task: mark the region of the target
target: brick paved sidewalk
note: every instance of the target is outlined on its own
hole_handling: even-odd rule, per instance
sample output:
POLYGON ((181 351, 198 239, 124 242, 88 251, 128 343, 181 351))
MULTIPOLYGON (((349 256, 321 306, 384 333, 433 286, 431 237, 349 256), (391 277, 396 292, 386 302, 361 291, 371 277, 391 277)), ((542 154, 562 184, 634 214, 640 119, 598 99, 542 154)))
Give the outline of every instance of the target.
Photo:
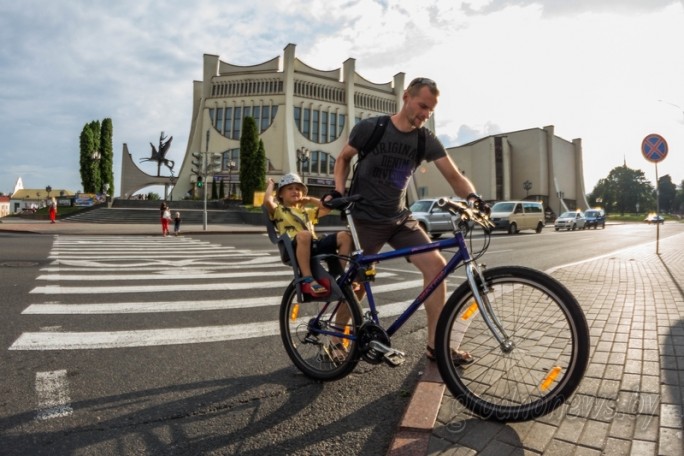
MULTIPOLYGON (((586 313, 591 335, 591 358, 585 377, 570 402, 549 415, 530 422, 504 424, 482 420, 464 409, 448 392, 444 394, 435 425, 427 443, 419 432, 400 432, 390 454, 469 455, 625 455, 684 455, 683 419, 684 387, 684 234, 660 241, 659 256, 654 243, 623 251, 595 260, 559 268, 551 273, 574 293, 586 313)), ((416 393, 439 398, 444 387, 435 366, 418 385, 416 393)), ((407 412, 404 422, 418 414, 407 412)))

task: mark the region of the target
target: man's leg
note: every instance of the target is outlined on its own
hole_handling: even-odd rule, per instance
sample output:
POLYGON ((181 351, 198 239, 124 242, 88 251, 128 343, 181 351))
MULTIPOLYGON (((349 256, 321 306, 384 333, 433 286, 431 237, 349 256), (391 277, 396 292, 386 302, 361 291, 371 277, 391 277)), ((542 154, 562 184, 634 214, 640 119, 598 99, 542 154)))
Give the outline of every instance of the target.
MULTIPOLYGON (((437 323, 441 312, 444 306, 446 298, 446 281, 443 281, 433 292, 424 303, 427 319, 427 344, 431 347, 435 348, 435 332, 437 323)), ((446 263, 442 255, 437 250, 416 255, 410 257, 411 262, 423 273, 424 287, 434 279, 444 267, 446 263)))

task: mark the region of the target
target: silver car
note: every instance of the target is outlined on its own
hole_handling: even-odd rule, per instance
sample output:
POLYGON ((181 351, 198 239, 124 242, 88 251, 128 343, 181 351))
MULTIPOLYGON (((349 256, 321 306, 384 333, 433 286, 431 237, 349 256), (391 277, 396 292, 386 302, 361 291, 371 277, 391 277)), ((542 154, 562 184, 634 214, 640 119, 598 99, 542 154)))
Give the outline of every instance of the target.
POLYGON ((560 215, 556 220, 554 224, 555 231, 558 231, 562 229, 568 230, 585 229, 586 219, 583 212, 579 211, 575 211, 573 212, 565 212, 560 215))
POLYGON ((455 217, 447 210, 438 206, 437 202, 439 198, 432 198, 430 199, 423 199, 415 201, 410 207, 413 216, 419 223, 421 227, 431 238, 436 239, 440 237, 443 233, 453 232, 453 226, 452 219, 455 217))

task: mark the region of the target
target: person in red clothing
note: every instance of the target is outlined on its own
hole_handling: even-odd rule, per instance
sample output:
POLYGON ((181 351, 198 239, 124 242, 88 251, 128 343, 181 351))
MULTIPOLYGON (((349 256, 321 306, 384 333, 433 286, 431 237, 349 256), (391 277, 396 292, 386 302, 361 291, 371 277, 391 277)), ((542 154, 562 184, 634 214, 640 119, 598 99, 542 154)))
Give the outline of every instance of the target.
POLYGON ((56 202, 53 200, 50 204, 49 211, 49 216, 52 224, 56 223, 56 219, 57 209, 56 202))
POLYGON ((163 236, 167 236, 169 233, 169 223, 171 219, 171 213, 169 208, 165 202, 162 202, 160 209, 161 214, 161 218, 162 232, 163 236))

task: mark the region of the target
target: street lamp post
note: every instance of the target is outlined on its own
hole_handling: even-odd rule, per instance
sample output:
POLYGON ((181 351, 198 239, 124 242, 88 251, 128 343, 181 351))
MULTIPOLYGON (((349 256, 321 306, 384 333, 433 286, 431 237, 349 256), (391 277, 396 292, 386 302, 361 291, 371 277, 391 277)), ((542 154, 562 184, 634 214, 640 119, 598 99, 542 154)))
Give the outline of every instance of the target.
POLYGON ((207 192, 206 183, 208 160, 208 150, 210 135, 210 130, 208 129, 206 133, 206 137, 205 154, 203 162, 204 166, 204 177, 203 196, 203 230, 207 232, 207 192))
POLYGON ((232 171, 236 166, 236 162, 233 160, 228 160, 227 165, 229 173, 228 176, 228 200, 231 201, 232 197, 232 171))
POLYGON ((308 162, 310 155, 310 151, 308 148, 302 146, 302 147, 298 148, 297 151, 297 161, 298 163, 299 173, 303 180, 303 164, 307 162, 308 162))
POLYGON ((564 192, 561 191, 557 192, 557 193, 559 200, 559 208, 558 215, 559 217, 562 211, 562 204, 564 196, 564 192))

